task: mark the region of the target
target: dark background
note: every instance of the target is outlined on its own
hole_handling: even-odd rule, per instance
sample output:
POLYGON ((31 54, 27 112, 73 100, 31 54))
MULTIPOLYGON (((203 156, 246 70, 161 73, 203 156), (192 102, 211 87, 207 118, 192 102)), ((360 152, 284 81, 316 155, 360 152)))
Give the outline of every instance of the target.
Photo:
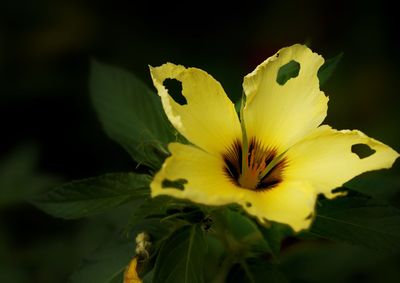
MULTIPOLYGON (((122 149, 107 138, 102 130, 90 103, 87 85, 90 57, 127 68, 151 86, 148 65, 156 66, 169 61, 206 70, 220 81, 232 99, 237 100, 241 94, 242 77, 282 47, 298 43, 306 43, 327 59, 344 51, 344 56, 334 76, 323 89, 330 97, 327 123, 337 128, 357 128, 399 150, 400 144, 398 125, 400 118, 398 111, 399 93, 398 87, 399 75, 398 20, 390 4, 380 1, 251 1, 235 4, 231 1, 225 4, 214 1, 157 2, 52 0, 11 0, 0 3, 0 246, 0 282, 66 282, 68 276, 81 260, 106 241, 111 233, 119 228, 122 216, 113 215, 86 220, 66 221, 55 219, 39 211, 24 200, 32 195, 66 181, 98 175, 102 173, 134 170, 136 165, 122 149)), ((350 282, 356 280, 367 282, 378 282, 383 277, 398 278, 397 256, 378 256, 346 246, 332 246, 327 244, 314 255, 312 248, 304 248, 308 257, 298 276, 306 282, 350 282)))

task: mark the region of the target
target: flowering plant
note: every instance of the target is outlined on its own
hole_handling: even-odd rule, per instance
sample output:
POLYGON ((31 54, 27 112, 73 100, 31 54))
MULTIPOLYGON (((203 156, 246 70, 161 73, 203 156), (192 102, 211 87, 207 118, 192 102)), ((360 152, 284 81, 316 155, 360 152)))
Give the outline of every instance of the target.
MULTIPOLYGON (((158 96, 132 75, 120 69, 93 61, 90 83, 93 104, 108 135, 126 149, 144 173, 115 173, 66 184, 36 198, 36 205, 50 214, 67 219, 77 218, 100 213, 128 203, 135 208, 133 215, 127 215, 128 224, 117 248, 125 251, 115 259, 106 257, 115 268, 95 282, 265 282, 272 280, 287 282, 279 262, 280 252, 287 238, 301 241, 306 238, 342 241, 381 250, 390 250, 400 237, 399 223, 400 213, 364 194, 357 182, 347 183, 353 178, 368 171, 391 167, 399 154, 388 146, 356 130, 337 130, 322 124, 327 114, 328 97, 320 90, 320 85, 329 78, 340 56, 324 63, 324 59, 305 46, 297 44, 280 50, 244 78, 242 100, 235 105, 228 97, 219 82, 202 70, 168 63, 158 67, 150 67, 150 73, 158 96)), ((79 272, 73 276, 73 282, 80 282, 79 272)))

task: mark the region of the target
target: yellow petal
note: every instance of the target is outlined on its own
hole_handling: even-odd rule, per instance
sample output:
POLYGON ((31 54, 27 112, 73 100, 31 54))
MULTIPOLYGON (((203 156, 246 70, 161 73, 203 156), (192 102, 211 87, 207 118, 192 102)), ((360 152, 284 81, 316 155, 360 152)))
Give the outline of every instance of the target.
POLYGON ((171 154, 164 163, 161 170, 156 174, 151 185, 151 193, 153 197, 160 195, 169 195, 174 197, 188 199, 194 202, 211 205, 221 205, 235 202, 239 203, 240 199, 243 199, 246 191, 235 186, 224 170, 225 165, 222 157, 216 156, 189 145, 185 145, 177 143, 173 143, 168 146, 171 154))
POLYGON ((289 225, 296 231, 307 228, 312 220, 310 216, 313 212, 316 195, 313 188, 307 182, 283 182, 275 188, 265 191, 255 191, 238 187, 226 173, 224 169, 225 164, 222 158, 215 156, 189 145, 184 145, 177 143, 172 143, 169 147, 172 154, 164 163, 163 167, 156 175, 151 185, 151 192, 153 197, 160 195, 168 195, 179 198, 188 199, 194 202, 210 205, 222 205, 232 203, 236 203, 242 206, 250 214, 255 216, 262 222, 269 220, 285 223, 289 225))
POLYGON ((332 129, 328 126, 324 125, 319 128, 302 141, 292 147, 287 153, 288 161, 288 165, 285 171, 285 178, 290 179, 307 180, 314 186, 318 193, 322 193, 329 197, 333 197, 332 190, 342 185, 354 177, 364 172, 391 167, 396 159, 400 156, 398 153, 388 146, 378 141, 367 136, 361 132, 356 130, 344 130, 340 131, 332 129), (361 159, 357 154, 352 152, 352 146, 357 144, 363 144, 368 146, 375 151, 372 155, 361 159))
POLYGON ((125 272, 124 277, 124 283, 142 283, 142 281, 139 277, 137 271, 137 264, 138 258, 135 256, 131 261, 128 266, 125 272))
POLYGON ((151 75, 155 86, 161 99, 166 114, 175 128, 191 142, 209 152, 214 153, 219 153, 229 146, 230 146, 233 140, 241 138, 241 134, 240 123, 233 104, 227 96, 219 83, 215 79, 205 72, 199 69, 193 68, 186 68, 180 65, 176 65, 168 63, 156 68, 150 67, 151 75), (167 79, 176 79, 182 83, 182 94, 187 100, 187 105, 181 105, 175 102, 168 92, 163 83, 167 79))
POLYGON ((275 188, 265 191, 258 192, 250 191, 246 194, 246 201, 243 205, 247 212, 257 217, 262 222, 269 220, 287 224, 293 228, 296 232, 309 227, 313 219, 313 214, 315 205, 316 195, 315 191, 310 184, 306 182, 296 181, 284 181, 275 188))
POLYGON ((322 57, 315 53, 305 46, 296 44, 290 47, 284 48, 258 66, 255 70, 244 78, 243 86, 247 99, 246 105, 244 109, 244 117, 248 138, 255 137, 264 142, 264 144, 277 149, 279 153, 284 151, 297 141, 314 129, 318 127, 326 117, 328 99, 319 88, 319 81, 317 75, 318 70, 324 61, 322 57), (280 68, 293 60, 300 64, 300 68, 298 76, 290 79, 283 85, 278 84, 276 80, 280 68))

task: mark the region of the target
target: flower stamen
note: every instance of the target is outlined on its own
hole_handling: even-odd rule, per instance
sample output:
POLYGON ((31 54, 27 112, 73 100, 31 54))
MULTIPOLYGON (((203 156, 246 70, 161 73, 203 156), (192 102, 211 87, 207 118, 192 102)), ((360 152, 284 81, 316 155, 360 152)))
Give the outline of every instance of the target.
POLYGON ((248 145, 248 149, 245 155, 243 155, 244 149, 239 141, 235 141, 231 147, 226 152, 223 156, 225 163, 225 172, 232 180, 239 187, 252 190, 264 190, 273 188, 282 181, 282 173, 286 165, 286 158, 281 155, 277 156, 276 150, 263 147, 261 143, 254 138, 250 138, 248 145))

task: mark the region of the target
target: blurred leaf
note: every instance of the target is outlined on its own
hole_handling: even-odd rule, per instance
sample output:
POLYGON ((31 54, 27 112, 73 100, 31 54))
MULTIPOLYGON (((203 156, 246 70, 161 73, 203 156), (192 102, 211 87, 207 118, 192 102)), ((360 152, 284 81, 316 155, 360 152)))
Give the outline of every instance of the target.
POLYGON ((144 282, 142 283, 151 283, 153 282, 154 270, 151 271, 145 275, 142 281, 144 282))
POLYGON ((287 250, 282 255, 280 263, 280 267, 291 282, 336 283, 349 283, 358 282, 379 283, 383 281, 386 283, 393 282, 398 282, 398 276, 399 272, 398 265, 398 256, 391 254, 381 253, 359 246, 349 245, 337 242, 315 241, 304 241, 298 243, 287 250), (391 279, 390 273, 394 271, 396 272, 395 280, 391 279), (377 281, 373 279, 373 274, 381 275, 377 281), (388 259, 396 265, 394 266, 388 266, 388 259))
POLYGON ((0 282, 9 283, 24 283, 33 282, 29 280, 28 272, 22 268, 19 268, 9 264, 0 262, 0 282))
POLYGON ((208 249, 207 249, 205 265, 204 269, 206 270, 205 274, 205 282, 212 282, 215 280, 216 274, 220 272, 221 268, 221 264, 226 254, 225 248, 222 242, 218 239, 209 235, 212 233, 210 232, 206 234, 206 240, 208 249))
POLYGON ((242 106, 243 100, 244 99, 240 99, 238 100, 234 103, 234 105, 235 109, 238 114, 239 115, 240 115, 240 111, 242 106))
POLYGON ((152 216, 164 217, 167 213, 168 209, 178 209, 182 207, 186 204, 185 202, 175 198, 168 196, 161 195, 163 196, 158 196, 154 198, 149 198, 137 208, 135 212, 133 217, 130 222, 132 225, 144 218, 152 216))
MULTIPOLYGON (((10 241, 7 241, 8 250, 5 252, 3 262, 1 257, 4 255, 0 249, 0 266, 10 270, 11 266, 19 269, 19 274, 21 275, 27 272, 27 282, 49 283, 52 282, 66 282, 74 268, 81 259, 96 250, 99 245, 109 241, 113 231, 108 223, 101 222, 99 218, 96 219, 92 218, 76 222, 55 221, 41 223, 33 222, 34 228, 32 228, 27 221, 17 227, 29 225, 26 231, 18 230, 27 235, 17 234, 10 229, 2 230, 6 227, 0 225, 0 230, 6 232, 10 241)), ((0 282, 9 283, 14 283, 14 281, 2 279, 6 274, 0 273, 0 282)), ((0 233, 0 247, 1 245, 1 232, 0 233)), ((14 223, 23 223, 17 221, 14 223)))
POLYGON ((260 230, 268 243, 273 254, 276 259, 279 255, 281 248, 282 241, 287 237, 293 235, 293 230, 287 225, 270 221, 271 226, 269 227, 260 226, 260 230))
POLYGON ((101 283, 122 282, 122 278, 126 267, 135 254, 135 243, 133 239, 132 241, 117 244, 98 251, 83 262, 82 266, 73 273, 70 279, 70 283, 101 283))
POLYGON ((154 277, 153 282, 160 283, 199 283, 204 282, 204 268, 205 254, 207 251, 207 247, 204 235, 204 232, 199 225, 187 225, 178 230, 171 235, 161 248, 159 255, 158 255, 154 272, 154 277))
POLYGON ((317 212, 316 218, 310 232, 321 237, 325 238, 363 246, 373 249, 389 252, 400 251, 400 210, 384 205, 377 203, 370 198, 361 195, 338 198, 333 200, 322 200, 317 212))
POLYGON ((273 265, 262 259, 253 258, 246 261, 244 261, 234 266, 228 277, 227 282, 234 283, 262 283, 266 282, 271 283, 287 283, 289 282, 281 271, 278 270, 276 266, 273 265))
POLYGON ((90 80, 90 89, 92 101, 101 122, 107 134, 126 149, 133 159, 154 169, 159 169, 163 161, 168 154, 165 146, 170 142, 176 140, 176 132, 170 124, 165 115, 159 97, 142 82, 127 71, 92 60, 90 80))
POLYGON ((204 219, 204 215, 198 207, 192 203, 185 200, 178 199, 168 196, 163 195, 148 199, 139 206, 135 211, 133 216, 130 220, 127 228, 129 229, 142 220, 146 218, 152 218, 156 217, 161 219, 161 221, 176 219, 179 219, 187 221, 190 223, 197 223, 204 219))
POLYGON ((6 231, 4 225, 1 224, 3 224, 0 220, 0 262, 5 261, 8 259, 7 255, 9 247, 8 239, 7 239, 6 235, 6 231))
POLYGON ((241 257, 251 256, 255 254, 264 253, 266 252, 271 253, 271 249, 268 243, 264 238, 257 225, 247 216, 238 211, 234 211, 227 208, 222 211, 222 215, 223 219, 216 219, 215 221, 217 226, 219 221, 221 221, 223 226, 223 231, 219 232, 226 237, 226 240, 229 245, 231 250, 241 257))
POLYGON ((377 172, 369 172, 355 178, 345 184, 344 187, 349 188, 352 190, 371 196, 378 200, 400 208, 399 198, 400 200, 400 176, 394 175, 390 172, 375 171, 377 172))
POLYGON ((35 172, 38 160, 38 155, 37 148, 30 144, 25 144, 16 148, 0 161, 0 207, 11 205, 24 201, 30 196, 44 190, 56 185, 58 182, 56 178, 41 174, 35 172))
POLYGON ((337 67, 343 56, 343 52, 341 53, 340 53, 334 57, 326 60, 324 64, 322 65, 318 71, 318 76, 320 84, 320 86, 322 86, 330 79, 337 67))
POLYGON ((71 219, 83 217, 103 212, 107 210, 121 205, 127 202, 146 198, 149 194, 149 190, 150 176, 133 173, 115 173, 68 183, 54 189, 36 197, 33 201, 33 204, 47 213, 60 218, 71 219))
POLYGON ((167 196, 158 196, 156 197, 147 199, 144 203, 139 206, 135 212, 133 217, 131 220, 131 224, 135 224, 136 223, 142 219, 147 217, 154 216, 162 217, 166 214, 168 207, 169 204, 174 203, 175 199, 171 197, 167 196))

